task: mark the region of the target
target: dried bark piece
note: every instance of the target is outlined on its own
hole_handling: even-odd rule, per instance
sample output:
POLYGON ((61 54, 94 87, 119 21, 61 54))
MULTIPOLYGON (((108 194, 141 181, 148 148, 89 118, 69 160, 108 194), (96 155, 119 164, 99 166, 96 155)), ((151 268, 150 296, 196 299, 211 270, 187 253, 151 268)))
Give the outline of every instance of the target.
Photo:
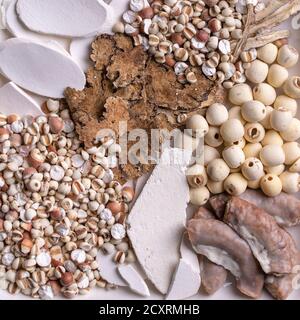
POLYGON ((91 60, 95 62, 95 69, 97 70, 101 70, 106 66, 107 66, 115 50, 115 42, 113 41, 111 36, 107 35, 101 35, 103 36, 97 38, 93 43, 92 41, 92 49, 91 60))
POLYGON ((272 273, 278 275, 292 273, 297 262, 298 252, 293 239, 288 232, 278 226, 274 218, 261 209, 244 200, 240 199, 236 197, 232 197, 227 204, 223 221, 230 225, 249 245, 254 255, 259 262, 264 272, 268 274, 272 273))

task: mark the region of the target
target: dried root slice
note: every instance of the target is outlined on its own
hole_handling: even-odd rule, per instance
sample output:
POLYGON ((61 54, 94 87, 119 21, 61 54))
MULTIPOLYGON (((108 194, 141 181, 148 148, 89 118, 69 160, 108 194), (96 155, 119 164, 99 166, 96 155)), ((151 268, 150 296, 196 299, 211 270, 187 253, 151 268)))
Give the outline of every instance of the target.
POLYGON ((293 239, 288 232, 278 226, 274 218, 272 217, 263 210, 242 199, 236 197, 232 197, 227 204, 223 221, 230 225, 249 245, 254 255, 260 264, 265 273, 270 274, 276 274, 276 275, 293 273, 297 262, 298 252, 293 239))
POLYGON ((290 33, 289 30, 278 30, 280 31, 271 32, 267 32, 248 39, 244 48, 246 51, 251 49, 261 47, 267 44, 275 41, 281 39, 288 38, 290 33))
POLYGON ((264 277, 253 256, 248 244, 233 230, 229 226, 222 222, 214 219, 193 219, 188 222, 187 227, 189 238, 196 252, 207 257, 211 261, 227 269, 234 275, 237 280, 237 288, 246 295, 253 298, 258 298, 261 293, 264 281, 264 277))

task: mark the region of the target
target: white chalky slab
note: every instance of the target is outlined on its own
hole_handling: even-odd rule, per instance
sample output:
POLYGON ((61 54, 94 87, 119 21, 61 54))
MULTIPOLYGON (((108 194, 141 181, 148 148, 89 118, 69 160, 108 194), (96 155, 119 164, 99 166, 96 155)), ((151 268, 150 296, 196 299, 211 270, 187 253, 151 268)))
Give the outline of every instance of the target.
POLYGON ((48 97, 57 98, 62 98, 65 87, 71 87, 81 91, 84 88, 86 80, 84 74, 77 63, 63 52, 53 48, 53 44, 47 45, 35 42, 27 41, 22 41, 14 39, 10 39, 0 44, 0 72, 9 79, 21 87, 37 94, 48 97))
POLYGON ((0 112, 4 114, 9 114, 16 113, 22 116, 28 115, 29 114, 34 116, 38 116, 43 114, 39 106, 34 99, 33 99, 24 91, 12 82, 9 82, 0 88, 0 112))
POLYGON ((184 151, 179 149, 166 149, 162 156, 163 162, 160 162, 154 169, 143 190, 132 209, 128 219, 128 230, 127 232, 138 260, 141 266, 144 270, 148 278, 161 293, 166 294, 168 290, 172 277, 174 271, 180 258, 179 248, 186 220, 186 210, 189 199, 189 188, 186 181, 185 170, 187 163, 184 151), (169 163, 170 159, 176 160, 177 164, 169 163))
MULTIPOLYGON (((90 66, 94 65, 90 58, 91 50, 91 43, 95 40, 96 36, 94 36, 82 38, 76 38, 71 41, 70 48, 70 53, 73 58, 81 67, 85 72, 90 66)), ((129 1, 125 0, 117 2, 113 0, 111 4, 107 8, 108 13, 106 19, 104 23, 100 25, 97 34, 113 34, 112 29, 113 25, 118 21, 118 16, 120 12, 120 8, 125 7, 124 3, 129 1)), ((129 5, 126 3, 126 8, 129 5)))
POLYGON ((121 286, 128 286, 127 284, 120 275, 118 271, 117 264, 113 261, 115 253, 111 254, 105 254, 101 251, 99 251, 97 257, 97 261, 99 265, 99 272, 101 277, 109 283, 114 285, 121 286))
POLYGON ((73 59, 79 64, 82 69, 82 70, 87 71, 89 67, 90 67, 94 64, 90 58, 91 50, 91 43, 94 41, 95 37, 89 37, 87 38, 77 38, 71 41, 70 48, 70 53, 73 59))
POLYGON ((201 278, 199 273, 194 271, 190 264, 182 259, 180 259, 179 263, 176 270, 168 293, 166 297, 167 300, 180 300, 188 298, 194 296, 198 292, 201 285, 201 278))
POLYGON ((56 35, 68 37, 85 37, 95 35, 99 31, 101 26, 106 22, 108 13, 108 4, 100 0, 27 0, 18 0, 17 5, 17 12, 22 22, 31 30, 39 33, 56 35))
POLYGON ((134 292, 140 295, 145 296, 150 296, 150 293, 147 285, 143 279, 137 271, 132 265, 121 265, 117 268, 121 276, 128 284, 130 289, 134 292))
MULTIPOLYGON (((43 34, 39 34, 28 29, 20 20, 17 14, 16 10, 16 6, 17 0, 10 0, 10 3, 6 11, 6 16, 5 14, 6 22, 6 26, 9 31, 16 37, 17 37, 30 40, 39 42, 44 41, 49 41, 53 40, 54 37, 50 35, 43 34)), ((68 45, 66 40, 62 38, 57 37, 56 41, 66 49, 68 45)))
POLYGON ((181 244, 180 249, 181 258, 187 263, 190 264, 190 265, 194 271, 195 272, 200 274, 200 267, 197 254, 195 252, 192 247, 188 238, 187 233, 184 233, 181 244))

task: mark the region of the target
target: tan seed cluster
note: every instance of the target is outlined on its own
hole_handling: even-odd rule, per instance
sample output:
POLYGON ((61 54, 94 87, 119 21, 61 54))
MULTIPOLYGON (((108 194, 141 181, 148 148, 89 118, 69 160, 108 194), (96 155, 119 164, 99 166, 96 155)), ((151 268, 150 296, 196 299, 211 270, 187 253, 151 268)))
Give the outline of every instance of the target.
POLYGON ((129 187, 123 188, 114 178, 112 169, 115 165, 120 147, 111 139, 103 139, 100 146, 85 150, 74 129, 74 125, 67 109, 61 109, 57 101, 49 100, 46 105, 48 114, 34 118, 30 116, 22 117, 15 115, 0 115, 0 289, 7 289, 11 294, 21 293, 35 298, 50 299, 55 295, 60 294, 67 298, 72 298, 79 294, 87 294, 94 286, 109 287, 99 274, 99 266, 96 259, 98 250, 108 245, 118 252, 115 261, 119 263, 133 260, 133 253, 129 247, 125 226, 129 202, 133 199, 134 191, 129 187))

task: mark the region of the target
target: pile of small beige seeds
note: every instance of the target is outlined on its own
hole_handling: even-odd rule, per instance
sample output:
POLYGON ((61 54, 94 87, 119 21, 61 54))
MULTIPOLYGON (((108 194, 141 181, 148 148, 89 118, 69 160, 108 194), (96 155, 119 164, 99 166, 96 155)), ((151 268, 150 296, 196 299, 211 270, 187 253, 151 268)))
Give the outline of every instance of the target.
POLYGON ((115 262, 120 263, 134 261, 134 256, 126 236, 125 224, 129 202, 133 199, 134 191, 131 187, 122 187, 114 178, 112 168, 116 166, 118 152, 120 148, 112 139, 101 139, 100 146, 85 150, 78 138, 68 110, 61 108, 58 101, 49 100, 46 105, 49 114, 36 117, 29 116, 21 117, 15 114, 7 116, 0 113, 0 289, 7 289, 10 294, 22 293, 35 298, 49 299, 58 294, 70 299, 79 294, 87 294, 95 285, 103 288, 111 286, 100 277, 97 255, 100 248, 107 253, 116 252, 115 262))
POLYGON ((233 63, 233 54, 231 44, 232 39, 236 41, 242 38, 248 4, 254 4, 256 13, 264 8, 264 4, 255 0, 231 0, 227 1, 213 0, 154 0, 150 1, 140 0, 130 0, 130 9, 123 14, 123 22, 119 22, 113 27, 113 32, 124 32, 133 37, 135 45, 143 45, 158 63, 162 63, 174 68, 180 83, 193 83, 197 82, 193 67, 200 67, 204 75, 212 80, 223 84, 225 88, 230 88, 236 83, 244 83, 246 79, 243 64, 252 61, 256 58, 255 52, 242 52, 240 61, 233 63))
POLYGON ((187 176, 191 189, 191 203, 198 205, 202 205, 209 199, 210 193, 215 194, 225 192, 237 196, 243 193, 247 188, 260 189, 268 196, 273 197, 283 191, 287 193, 297 193, 300 189, 300 146, 297 141, 300 137, 300 120, 296 119, 297 109, 297 103, 296 99, 300 99, 300 76, 290 76, 288 69, 296 65, 299 59, 299 54, 295 48, 282 42, 281 46, 277 41, 276 45, 271 43, 258 49, 257 54, 258 59, 252 62, 246 72, 247 79, 252 86, 245 83, 234 85, 229 91, 229 100, 231 104, 228 108, 221 104, 214 104, 207 108, 205 117, 198 115, 192 116, 187 122, 186 127, 193 133, 204 138, 204 163, 199 162, 187 170, 187 176))

